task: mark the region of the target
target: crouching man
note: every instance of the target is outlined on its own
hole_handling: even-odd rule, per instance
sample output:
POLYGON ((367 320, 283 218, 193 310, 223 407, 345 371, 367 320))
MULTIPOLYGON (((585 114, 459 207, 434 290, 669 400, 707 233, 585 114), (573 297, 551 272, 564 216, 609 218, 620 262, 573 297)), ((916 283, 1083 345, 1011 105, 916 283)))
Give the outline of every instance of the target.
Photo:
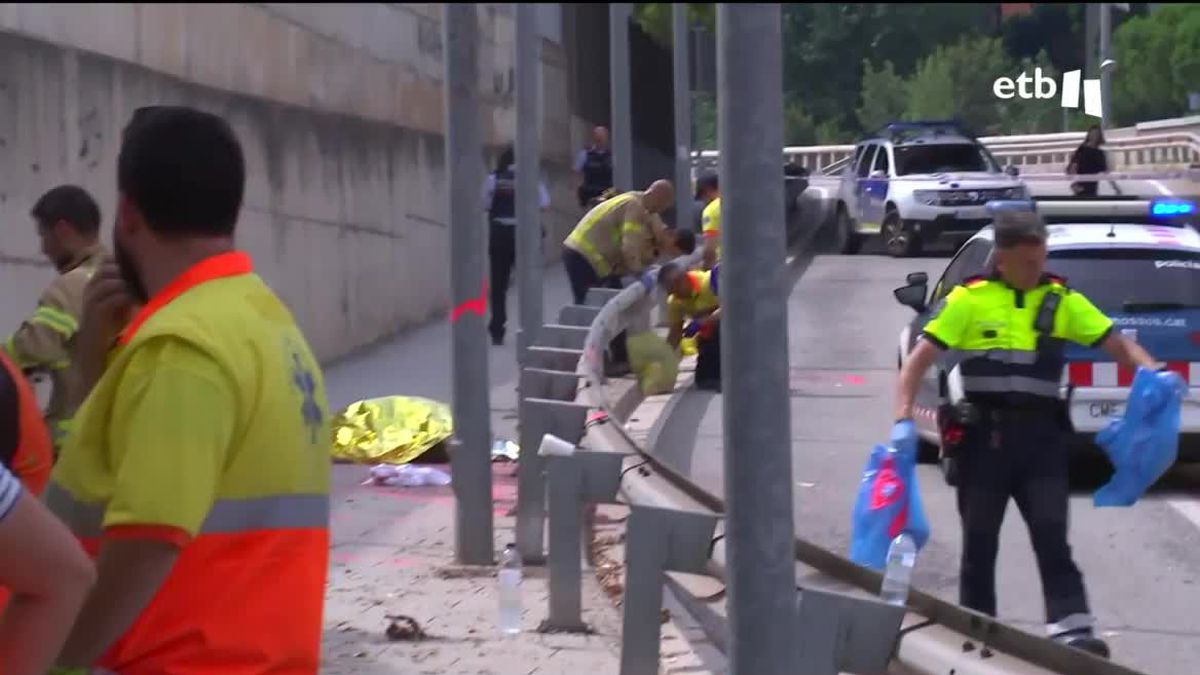
POLYGON ((718 266, 710 271, 687 271, 675 263, 667 263, 660 269, 658 282, 668 294, 668 343, 677 349, 684 337, 697 337, 698 354, 695 375, 695 383, 698 388, 719 392, 721 388, 719 329, 721 310, 717 290, 718 266))

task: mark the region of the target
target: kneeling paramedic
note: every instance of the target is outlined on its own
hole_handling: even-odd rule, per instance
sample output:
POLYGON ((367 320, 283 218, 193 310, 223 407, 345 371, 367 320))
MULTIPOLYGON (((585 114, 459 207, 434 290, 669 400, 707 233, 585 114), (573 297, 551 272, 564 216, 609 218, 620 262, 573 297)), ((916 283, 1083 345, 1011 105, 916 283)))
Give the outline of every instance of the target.
POLYGON ((686 271, 674 263, 667 263, 659 270, 659 283, 668 293, 668 343, 673 347, 678 348, 683 337, 697 337, 698 351, 695 375, 695 383, 698 388, 721 391, 720 350, 719 338, 721 311, 717 288, 719 268, 715 268, 711 271, 686 271))
POLYGON ((918 442, 912 417, 914 396, 924 375, 943 350, 957 352, 965 400, 953 406, 953 417, 963 435, 946 444, 946 454, 957 457, 959 469, 957 500, 963 531, 959 600, 963 606, 994 616, 996 612, 995 568, 1000 530, 1009 498, 1013 498, 1028 527, 1042 582, 1049 636, 1066 644, 1107 657, 1107 645, 1095 635, 1081 573, 1074 562, 1068 542, 1068 410, 1059 393, 1066 341, 1103 349, 1125 367, 1161 368, 1142 348, 1113 331, 1113 323, 1083 295, 1070 289, 1066 280, 1045 272, 1047 230, 1039 215, 1026 204, 1020 209, 995 212, 995 266, 990 275, 967 279, 940 303, 901 371, 892 444, 898 447, 912 447, 918 442))

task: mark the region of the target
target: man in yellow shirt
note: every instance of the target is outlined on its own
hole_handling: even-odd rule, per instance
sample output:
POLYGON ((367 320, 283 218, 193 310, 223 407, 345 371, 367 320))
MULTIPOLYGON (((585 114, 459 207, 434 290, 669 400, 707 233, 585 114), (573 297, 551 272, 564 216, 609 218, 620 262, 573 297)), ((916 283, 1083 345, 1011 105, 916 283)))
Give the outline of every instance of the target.
POLYGON ((673 347, 678 348, 683 337, 696 337, 698 349, 695 378, 697 388, 721 391, 720 349, 719 334, 721 311, 717 288, 718 267, 710 271, 687 271, 675 263, 667 263, 660 269, 658 282, 668 293, 668 343, 673 347))
POLYGON ((709 200, 702 213, 702 223, 701 227, 704 239, 703 259, 705 269, 712 269, 719 261, 721 250, 720 238, 721 230, 721 195, 717 177, 712 175, 711 186, 707 186, 709 191, 709 200))
POLYGON ((234 249, 233 238, 245 188, 245 161, 231 126, 217 116, 180 106, 138 109, 124 133, 117 166, 118 207, 114 236, 116 264, 104 263, 87 287, 75 357, 89 395, 77 412, 45 500, 97 558, 98 578, 57 661, 64 669, 97 667, 125 675, 256 672, 316 675, 319 667, 324 587, 327 573, 330 464, 328 410, 320 368, 288 309, 255 273, 249 256, 234 249), (124 321, 135 304, 143 305, 130 322, 124 321))

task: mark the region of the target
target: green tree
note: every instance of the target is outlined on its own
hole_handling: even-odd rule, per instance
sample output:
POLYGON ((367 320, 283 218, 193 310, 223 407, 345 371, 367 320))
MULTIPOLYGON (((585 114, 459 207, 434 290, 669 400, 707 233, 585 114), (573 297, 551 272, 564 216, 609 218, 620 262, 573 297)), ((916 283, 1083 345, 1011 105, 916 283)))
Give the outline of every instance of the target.
MULTIPOLYGON (((1063 130, 1064 110, 1061 106, 1057 88, 1054 96, 1048 99, 1035 98, 1031 100, 1016 98, 1001 102, 999 126, 997 128, 998 133, 1015 134, 1047 133, 1063 130)), ((1013 74, 1026 73, 1033 77, 1039 68, 1044 78, 1059 81, 1059 72, 1045 51, 1037 53, 1033 58, 1025 58, 1013 66, 1013 74)))
POLYGON ((692 112, 694 132, 693 147, 697 150, 717 150, 717 113, 715 96, 706 92, 692 92, 692 112))
POLYGON ((808 112, 797 96, 789 94, 784 97, 784 134, 785 146, 810 145, 816 141, 816 122, 808 112))
MULTIPOLYGON (((634 8, 633 19, 639 26, 661 44, 668 46, 672 44, 672 23, 673 3, 637 3, 634 8)), ((715 29, 715 4, 709 3, 689 3, 689 23, 694 26, 698 25, 706 28, 711 31, 715 29)))
POLYGON ((890 61, 884 61, 880 69, 874 69, 869 61, 864 58, 861 103, 857 111, 857 119, 862 129, 869 130, 881 127, 890 121, 902 118, 908 107, 908 85, 895 71, 890 61))
POLYGON ((1117 124, 1125 125, 1147 120, 1172 117, 1182 114, 1187 108, 1187 89, 1196 86, 1196 78, 1179 79, 1188 75, 1197 57, 1195 34, 1200 15, 1200 5, 1181 5, 1165 5, 1147 15, 1130 18, 1115 32, 1113 41, 1117 68, 1113 76, 1113 99, 1110 103, 1117 124))
POLYGON ((928 57, 921 62, 910 81, 908 115, 910 119, 958 119, 976 133, 983 134, 1001 133, 1004 116, 1003 107, 1008 104, 1024 104, 1028 101, 1003 101, 996 98, 993 91, 993 84, 996 78, 1006 73, 1014 73, 1014 66, 1005 53, 999 38, 965 38, 956 44, 938 48, 928 57))

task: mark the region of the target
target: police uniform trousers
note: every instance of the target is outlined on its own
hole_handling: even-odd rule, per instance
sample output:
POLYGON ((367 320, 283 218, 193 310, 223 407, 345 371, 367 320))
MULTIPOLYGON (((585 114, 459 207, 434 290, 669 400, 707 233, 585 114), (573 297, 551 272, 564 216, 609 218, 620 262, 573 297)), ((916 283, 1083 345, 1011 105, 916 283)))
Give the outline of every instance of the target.
POLYGON ((968 428, 957 453, 959 472, 957 500, 963 531, 960 585, 960 604, 992 616, 996 614, 995 570, 1000 529, 1010 497, 1014 500, 1028 528, 1041 578, 1048 625, 1075 614, 1088 614, 1088 605, 1081 573, 1074 562, 1068 540, 1068 502, 1069 494, 1068 453, 1063 417, 1053 401, 1036 408, 982 408, 979 423, 968 428))
POLYGON ((502 223, 492 219, 489 223, 488 249, 490 272, 490 297, 491 317, 488 328, 494 339, 502 339, 505 335, 507 319, 507 308, 506 301, 516 257, 515 225, 502 223))

